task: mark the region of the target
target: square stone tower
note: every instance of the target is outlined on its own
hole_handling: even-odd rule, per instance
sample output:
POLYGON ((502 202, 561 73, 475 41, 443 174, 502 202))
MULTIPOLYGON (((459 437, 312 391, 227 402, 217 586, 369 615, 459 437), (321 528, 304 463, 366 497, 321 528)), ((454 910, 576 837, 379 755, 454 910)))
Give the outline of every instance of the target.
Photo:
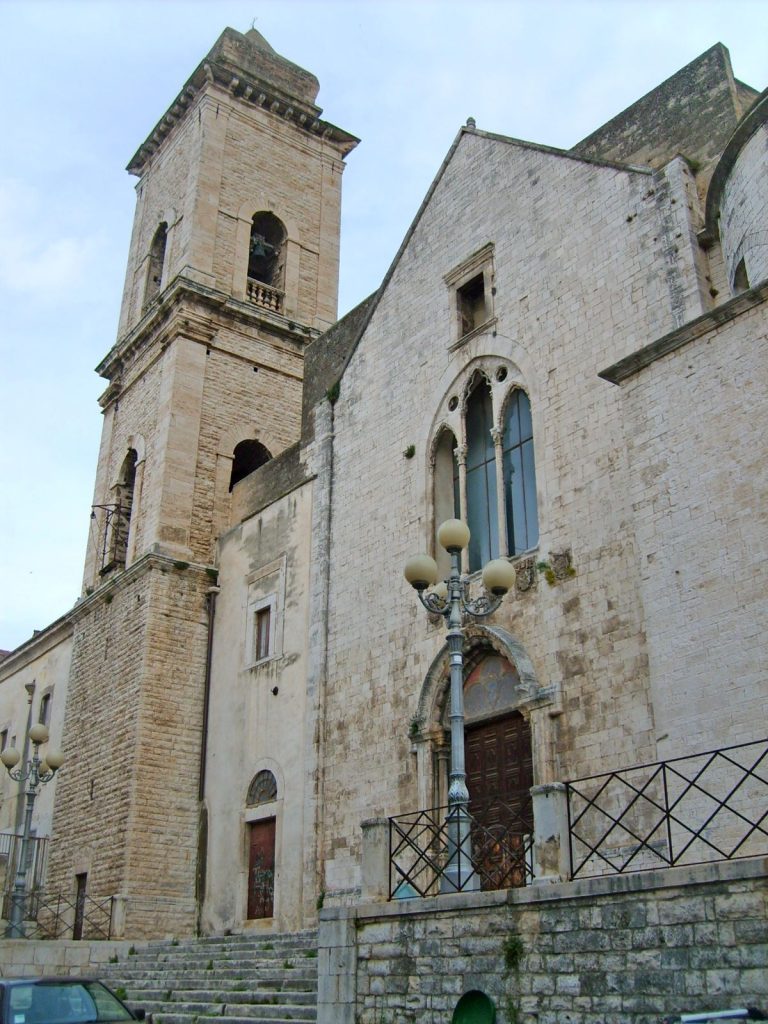
POLYGON ((278 55, 258 32, 226 29, 129 163, 128 170, 138 176, 137 202, 117 341, 97 369, 109 381, 101 401, 104 417, 82 599, 74 614, 74 647, 64 734, 70 766, 57 791, 49 880, 53 890, 125 896, 130 935, 193 932, 197 920, 199 787, 206 715, 211 601, 208 591, 216 582, 215 541, 229 523, 231 485, 299 439, 304 346, 336 319, 341 179, 345 157, 359 140, 319 118, 317 78, 278 55))

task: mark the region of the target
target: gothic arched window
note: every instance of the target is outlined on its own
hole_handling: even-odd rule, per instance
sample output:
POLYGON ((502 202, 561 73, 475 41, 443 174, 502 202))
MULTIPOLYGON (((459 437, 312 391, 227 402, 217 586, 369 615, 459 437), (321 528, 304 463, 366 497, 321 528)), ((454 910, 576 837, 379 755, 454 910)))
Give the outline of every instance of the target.
POLYGON ((466 522, 470 529, 469 560, 470 572, 479 569, 489 560, 499 555, 498 505, 497 498, 495 452, 492 432, 493 424, 493 414, 490 389, 481 377, 467 398, 465 416, 466 438, 466 522))
POLYGON ((144 300, 145 309, 159 293, 161 289, 165 258, 167 238, 167 224, 163 221, 158 227, 151 243, 144 300))
POLYGON ((521 390, 515 390, 507 406, 504 420, 503 443, 503 467, 507 530, 507 550, 509 555, 515 555, 534 547, 538 542, 538 516, 531 411, 528 396, 521 390))
MULTIPOLYGON (((465 569, 476 572, 491 558, 518 555, 535 547, 539 540, 538 510, 531 409, 528 395, 519 387, 505 393, 497 386, 507 379, 506 368, 500 368, 495 377, 494 391, 485 374, 475 373, 464 388, 465 400, 460 411, 458 393, 448 400, 445 417, 450 426, 443 422, 432 448, 433 484, 433 508, 435 532, 443 521, 454 516, 467 522, 471 536, 465 569)), ((448 561, 439 545, 435 542, 435 555, 441 573, 448 570, 448 561)))
POLYGON ((230 492, 234 485, 264 464, 272 458, 271 454, 265 446, 255 439, 247 439, 237 444, 234 450, 229 488, 230 492))

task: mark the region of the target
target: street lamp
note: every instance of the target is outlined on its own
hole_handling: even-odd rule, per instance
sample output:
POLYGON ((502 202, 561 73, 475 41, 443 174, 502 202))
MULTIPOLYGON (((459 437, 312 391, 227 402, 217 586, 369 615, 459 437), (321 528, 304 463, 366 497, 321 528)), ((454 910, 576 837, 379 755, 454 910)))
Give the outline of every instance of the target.
POLYGON ((0 753, 0 760, 13 780, 27 783, 25 817, 21 848, 11 898, 9 924, 5 932, 7 938, 24 938, 27 889, 27 874, 33 809, 40 785, 49 782, 64 762, 63 754, 49 750, 45 758, 40 757, 39 747, 49 739, 49 729, 41 722, 30 727, 28 736, 33 746, 32 758, 17 768, 22 756, 17 749, 10 747, 0 753))
POLYGON ((404 571, 405 577, 417 592, 421 602, 430 613, 442 615, 447 622, 447 640, 450 658, 450 703, 451 765, 448 796, 447 832, 448 836, 448 858, 441 882, 441 890, 447 892, 479 887, 479 879, 473 868, 464 752, 463 653, 464 625, 466 618, 483 618, 494 612, 515 581, 515 569, 504 559, 495 559, 488 562, 481 572, 486 591, 474 599, 469 598, 468 581, 461 576, 460 563, 461 551, 469 544, 470 530, 462 520, 449 519, 438 528, 438 542, 451 555, 451 570, 448 579, 438 584, 438 566, 430 556, 423 554, 409 558, 404 571))

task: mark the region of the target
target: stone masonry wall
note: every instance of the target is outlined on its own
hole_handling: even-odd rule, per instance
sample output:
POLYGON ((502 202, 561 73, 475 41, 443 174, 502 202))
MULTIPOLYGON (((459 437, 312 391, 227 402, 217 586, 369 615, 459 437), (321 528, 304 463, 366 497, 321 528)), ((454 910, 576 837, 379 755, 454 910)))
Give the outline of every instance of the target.
POLYGON ((655 167, 662 166, 679 153, 706 164, 721 152, 744 110, 734 82, 729 53, 723 45, 718 43, 575 146, 573 152, 586 156, 635 164, 649 164, 655 167))
POLYGON ((768 206, 768 125, 762 125, 745 144, 732 169, 724 188, 720 209, 720 230, 729 279, 732 284, 739 260, 744 259, 750 285, 756 285, 768 277, 768 228, 765 222, 765 211, 768 206))
POLYGON ((658 1024, 667 1015, 754 1005, 768 1010, 768 894, 765 859, 491 893, 470 894, 322 911, 319 935, 319 1024, 445 1024, 463 993, 482 991, 496 1004, 498 1024, 658 1024))
POLYGON ((126 935, 191 933, 195 925, 195 877, 198 818, 197 798, 206 642, 205 591, 213 580, 202 568, 149 556, 83 603, 75 623, 72 670, 62 739, 67 762, 58 779, 49 872, 49 891, 74 894, 76 874, 88 873, 88 893, 93 896, 126 895, 126 935))
POLYGON ((719 324, 636 373, 622 386, 630 473, 629 486, 637 539, 637 570, 642 590, 660 758, 764 738, 768 684, 761 627, 768 617, 765 581, 768 526, 768 413, 764 401, 768 364, 768 302, 764 301, 719 324))
POLYGON ((465 133, 405 248, 344 375, 336 407, 329 624, 329 661, 323 741, 324 854, 327 892, 353 890, 358 883, 358 825, 366 818, 418 809, 417 770, 409 731, 429 667, 445 642, 444 625, 431 623, 400 573, 408 555, 431 545, 434 534, 429 444, 439 424, 438 411, 477 365, 508 370, 504 388, 518 380, 530 395, 534 428, 540 535, 533 562, 570 549, 575 575, 552 587, 537 572, 529 589, 509 596, 491 621, 511 633, 530 657, 538 686, 556 695, 534 730, 534 783, 548 782, 656 758, 655 734, 648 682, 643 611, 637 583, 618 392, 596 377, 601 366, 702 311, 688 248, 675 249, 667 236, 673 217, 651 174, 617 170, 471 133, 465 133), (442 276, 490 241, 495 244, 494 325, 452 349, 455 301, 442 276), (414 458, 402 457, 412 443, 414 458))

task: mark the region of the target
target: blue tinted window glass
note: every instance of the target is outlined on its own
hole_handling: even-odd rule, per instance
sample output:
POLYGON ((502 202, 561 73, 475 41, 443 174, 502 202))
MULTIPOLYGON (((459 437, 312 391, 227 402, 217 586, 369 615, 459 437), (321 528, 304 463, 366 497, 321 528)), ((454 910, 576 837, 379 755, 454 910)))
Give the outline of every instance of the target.
POLYGON ((491 434, 492 422, 492 411, 490 391, 485 384, 481 382, 469 396, 466 411, 467 462, 467 521, 471 534, 469 552, 470 572, 479 569, 488 559, 498 554, 498 526, 494 448, 491 434))
POLYGON ((511 555, 518 554, 536 545, 538 541, 538 521, 531 411, 528 397, 523 391, 516 391, 509 402, 505 418, 503 448, 503 464, 508 550, 511 555))

